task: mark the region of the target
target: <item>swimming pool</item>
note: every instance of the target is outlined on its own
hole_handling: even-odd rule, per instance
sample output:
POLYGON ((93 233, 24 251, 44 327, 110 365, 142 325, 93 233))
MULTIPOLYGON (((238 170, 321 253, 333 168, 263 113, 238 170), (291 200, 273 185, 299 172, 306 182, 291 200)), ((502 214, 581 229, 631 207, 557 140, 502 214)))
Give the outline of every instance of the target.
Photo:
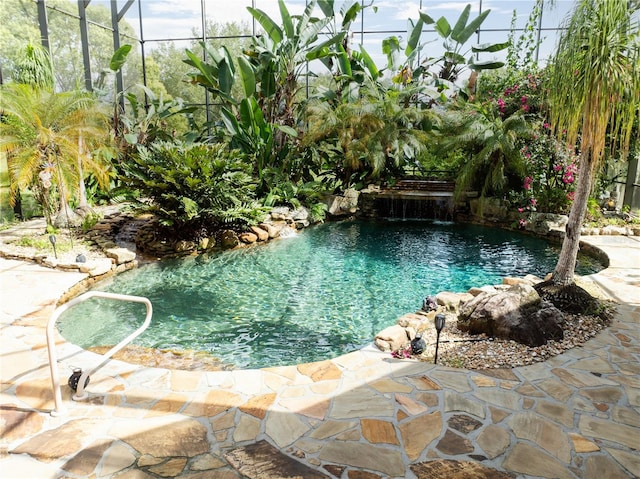
MULTIPOLYGON (((148 347, 204 351, 237 368, 256 368, 307 362, 335 357, 368 344, 379 331, 392 324, 402 315, 420 308, 424 297, 442 291, 462 292, 474 286, 499 283, 504 276, 544 275, 555 267, 559 248, 541 239, 503 230, 450 222, 409 221, 349 222, 345 221, 308 228, 298 235, 254 247, 186 258, 165 260, 129 271, 98 285, 99 290, 149 297, 155 310, 151 326, 134 343, 148 347)), ((69 310, 59 320, 59 329, 66 339, 83 347, 114 344, 137 327, 145 315, 139 305, 91 299, 69 310)), ((602 267, 593 259, 581 257, 578 274, 596 273, 602 267)))

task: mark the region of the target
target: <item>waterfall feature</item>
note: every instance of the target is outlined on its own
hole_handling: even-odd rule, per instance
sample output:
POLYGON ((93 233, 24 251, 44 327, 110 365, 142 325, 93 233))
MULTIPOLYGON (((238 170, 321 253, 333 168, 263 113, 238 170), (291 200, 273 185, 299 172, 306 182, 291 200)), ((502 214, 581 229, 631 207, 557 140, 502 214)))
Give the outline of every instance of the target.
POLYGON ((418 180, 403 180, 391 188, 374 191, 363 191, 360 197, 359 206, 362 216, 372 218, 417 219, 427 219, 449 221, 454 220, 453 182, 418 180))
POLYGON ((377 217, 400 219, 427 219, 449 221, 453 220, 453 206, 451 198, 439 198, 417 197, 402 195, 396 195, 388 197, 378 197, 374 203, 377 217))

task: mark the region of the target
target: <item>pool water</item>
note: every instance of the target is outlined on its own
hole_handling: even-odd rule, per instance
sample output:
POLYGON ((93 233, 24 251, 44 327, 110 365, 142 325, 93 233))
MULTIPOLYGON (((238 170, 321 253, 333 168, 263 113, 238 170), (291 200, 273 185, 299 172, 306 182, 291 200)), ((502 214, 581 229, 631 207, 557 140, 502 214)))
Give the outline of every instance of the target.
MULTIPOLYGON (((376 334, 406 313, 420 309, 424 297, 443 291, 463 292, 471 287, 500 283, 504 276, 544 275, 554 269, 559 249, 540 239, 502 230, 462 224, 422 221, 338 222, 308 228, 297 236, 254 247, 201 256, 166 260, 129 271, 99 285, 99 290, 149 297, 154 309, 151 326, 134 343, 148 347, 204 351, 237 368, 256 368, 300 363, 331 358, 359 348, 371 342, 376 334)), ((144 307, 140 305, 93 299, 70 309, 59 319, 59 329, 66 339, 83 347, 115 344, 140 325, 144 317, 144 307)), ((595 260, 581 256, 578 274, 589 274, 602 268, 595 260)))

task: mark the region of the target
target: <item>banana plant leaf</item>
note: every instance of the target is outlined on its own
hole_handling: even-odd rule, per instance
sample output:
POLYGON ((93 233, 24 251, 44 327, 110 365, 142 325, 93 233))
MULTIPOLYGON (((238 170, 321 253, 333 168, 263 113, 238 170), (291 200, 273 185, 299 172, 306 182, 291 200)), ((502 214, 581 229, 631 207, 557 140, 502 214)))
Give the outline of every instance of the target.
POLYGON ((318 0, 317 5, 318 3, 318 6, 326 17, 333 17, 334 15, 334 0, 318 0))
POLYGON ((239 71, 240 77, 242 84, 244 93, 246 97, 253 96, 256 91, 256 82, 255 73, 251 64, 243 55, 238 58, 239 71))
POLYGON ((260 24, 267 34, 272 41, 277 44, 281 42, 283 38, 283 33, 279 26, 262 10, 251 7, 246 8, 256 21, 260 24))
POLYGON ((488 43, 472 46, 472 52, 495 52, 503 50, 509 46, 510 42, 508 40, 507 42, 497 43, 488 43))
POLYGON ((289 38, 293 37, 295 33, 292 19, 290 14, 283 0, 279 0, 279 7, 280 13, 282 20, 284 31, 289 38))
POLYGON ((466 27, 470 12, 471 5, 467 4, 457 21, 451 33, 451 38, 457 41, 460 36, 466 27))
MULTIPOLYGON (((408 57, 418 46, 422 32, 424 24, 423 20, 419 19, 413 27, 407 42, 407 46, 405 50, 405 53, 408 57)), ((408 20, 412 23, 412 19, 408 20)))
MULTIPOLYGON (((345 12, 341 12, 343 16, 342 28, 347 28, 349 24, 354 21, 361 10, 361 4, 355 1, 345 12)), ((347 5, 345 2, 345 6, 347 5)))
POLYGON ((436 21, 434 28, 439 35, 443 38, 445 38, 445 39, 449 37, 451 32, 451 27, 449 23, 446 18, 442 17, 436 21))
POLYGON ((112 71, 117 72, 125 63, 128 55, 132 49, 132 45, 126 44, 116 50, 111 58, 109 66, 112 71))
MULTIPOLYGON (((454 36, 452 33, 451 38, 461 44, 466 43, 473 34, 477 31, 480 26, 484 21, 491 11, 490 9, 484 11, 477 17, 473 20, 461 31, 454 36)), ((470 7, 470 5, 467 6, 470 7)))
POLYGON ((485 70, 496 69, 500 68, 504 66, 504 62, 494 61, 484 61, 480 62, 471 63, 468 65, 470 69, 478 71, 479 70, 485 70))

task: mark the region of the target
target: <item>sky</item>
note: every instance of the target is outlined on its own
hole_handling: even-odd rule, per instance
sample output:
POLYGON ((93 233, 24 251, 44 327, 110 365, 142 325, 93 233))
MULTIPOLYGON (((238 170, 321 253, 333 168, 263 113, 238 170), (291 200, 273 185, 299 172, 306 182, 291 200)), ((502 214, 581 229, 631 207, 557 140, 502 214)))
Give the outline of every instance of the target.
MULTIPOLYGON (((517 10, 516 28, 524 27, 535 2, 531 0, 481 0, 459 1, 424 0, 374 0, 373 4, 377 9, 376 13, 370 8, 365 10, 363 19, 359 18, 353 25, 355 45, 362 43, 379 65, 385 61, 381 51, 381 40, 392 34, 406 37, 408 18, 417 19, 419 10, 425 12, 435 19, 444 16, 452 25, 466 5, 471 4, 471 18, 477 16, 480 10, 492 10, 482 26, 483 30, 480 39, 473 39, 478 43, 501 42, 507 39, 514 9, 517 10)), ((223 23, 231 22, 244 22, 251 26, 252 18, 245 7, 254 5, 276 20, 280 19, 278 0, 136 0, 124 17, 145 41, 145 49, 152 49, 158 40, 173 38, 191 38, 194 31, 200 33, 202 28, 201 15, 203 5, 207 20, 223 23), (142 22, 138 12, 142 11, 142 22)), ((573 4, 573 0, 556 0, 553 9, 546 4, 543 13, 543 28, 552 29, 559 26, 573 4)), ((553 52, 557 34, 552 30, 544 30, 540 56, 542 61, 553 52)), ((292 14, 301 14, 306 5, 306 0, 286 0, 286 5, 292 14)), ((426 32, 423 36, 423 42, 437 41, 437 34, 426 32)), ((109 0, 93 0, 92 4, 104 4, 108 6, 109 0)), ((124 0, 117 0, 120 7, 124 5, 124 0)), ((336 5, 341 6, 344 2, 336 0, 336 5)))

